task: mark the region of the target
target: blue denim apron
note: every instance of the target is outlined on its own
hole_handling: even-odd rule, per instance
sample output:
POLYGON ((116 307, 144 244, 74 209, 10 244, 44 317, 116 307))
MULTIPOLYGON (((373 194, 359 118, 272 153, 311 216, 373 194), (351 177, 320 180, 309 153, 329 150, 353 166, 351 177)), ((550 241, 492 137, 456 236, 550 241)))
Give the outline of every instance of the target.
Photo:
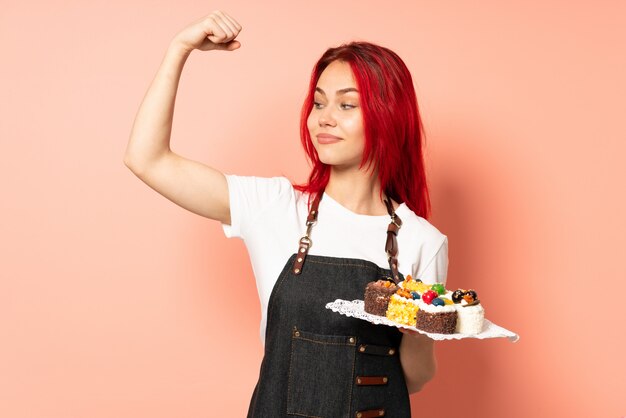
POLYGON ((248 417, 315 417, 324 418, 347 417, 410 417, 410 400, 399 357, 399 345, 403 335, 394 327, 375 325, 359 319, 347 317, 324 308, 326 304, 337 299, 351 300, 363 298, 367 283, 381 279, 398 281, 404 279, 397 269, 395 237, 390 244, 390 230, 398 231, 401 222, 386 199, 385 203, 392 217, 386 247, 390 262, 390 269, 384 269, 367 260, 316 255, 307 255, 310 244, 309 234, 317 216, 317 206, 323 190, 312 205, 307 222, 307 234, 301 239, 299 251, 289 258, 275 284, 269 299, 264 356, 261 366, 259 379, 250 402, 248 417))

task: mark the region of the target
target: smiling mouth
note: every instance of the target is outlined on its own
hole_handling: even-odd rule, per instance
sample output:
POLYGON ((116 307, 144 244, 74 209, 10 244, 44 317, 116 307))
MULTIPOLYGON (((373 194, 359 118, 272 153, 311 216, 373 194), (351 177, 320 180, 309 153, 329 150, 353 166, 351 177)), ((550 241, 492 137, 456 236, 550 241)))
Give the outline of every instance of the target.
POLYGON ((317 139, 320 144, 328 144, 335 143, 341 141, 341 138, 336 137, 332 136, 324 135, 320 135, 316 137, 318 138, 317 139))

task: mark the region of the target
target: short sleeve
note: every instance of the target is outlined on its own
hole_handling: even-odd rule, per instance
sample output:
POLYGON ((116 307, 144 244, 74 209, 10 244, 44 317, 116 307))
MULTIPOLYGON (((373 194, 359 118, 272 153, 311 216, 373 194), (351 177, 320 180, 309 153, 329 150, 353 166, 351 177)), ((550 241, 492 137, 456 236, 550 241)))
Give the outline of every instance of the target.
POLYGON ((448 239, 444 234, 443 239, 436 252, 424 266, 415 266, 414 277, 415 277, 421 280, 425 283, 442 283, 444 286, 447 280, 448 264, 448 239))
POLYGON ((271 177, 241 176, 225 174, 228 185, 229 201, 231 220, 231 224, 221 224, 226 237, 231 238, 233 237, 245 239, 249 229, 252 224, 264 210, 268 208, 282 195, 289 192, 292 188, 290 181, 285 177, 271 177))

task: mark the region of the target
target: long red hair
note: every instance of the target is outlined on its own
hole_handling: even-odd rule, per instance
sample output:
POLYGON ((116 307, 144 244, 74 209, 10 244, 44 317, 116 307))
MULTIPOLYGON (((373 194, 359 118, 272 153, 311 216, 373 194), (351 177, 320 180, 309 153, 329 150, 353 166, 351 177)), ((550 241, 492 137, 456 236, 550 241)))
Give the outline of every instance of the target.
POLYGON ((331 62, 338 60, 349 63, 359 91, 365 134, 365 147, 360 167, 372 162, 376 164, 381 185, 381 200, 383 192, 398 202, 403 202, 417 215, 427 219, 430 215, 430 202, 424 166, 423 145, 424 133, 411 74, 405 64, 397 54, 387 48, 367 42, 351 42, 327 50, 316 63, 312 72, 307 96, 302 107, 300 129, 301 142, 312 167, 307 183, 300 185, 293 184, 295 189, 309 193, 309 204, 315 195, 326 187, 330 176, 330 167, 320 161, 311 139, 307 124, 307 120, 313 106, 315 88, 322 72, 331 62))

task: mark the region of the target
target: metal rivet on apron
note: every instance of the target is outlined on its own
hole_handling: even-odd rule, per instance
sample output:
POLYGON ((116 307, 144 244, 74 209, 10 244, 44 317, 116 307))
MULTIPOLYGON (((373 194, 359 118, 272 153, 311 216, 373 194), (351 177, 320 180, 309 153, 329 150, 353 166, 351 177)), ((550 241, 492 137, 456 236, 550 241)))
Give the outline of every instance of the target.
POLYGON ((383 382, 386 383, 388 382, 388 378, 387 377, 383 377, 383 382))
POLYGON ((388 353, 390 354, 388 355, 393 355, 395 354, 395 350, 394 349, 390 349, 388 353))
POLYGON ((305 252, 305 248, 300 248, 300 252, 305 252))
POLYGON ((295 269, 294 271, 295 273, 299 273, 300 271, 300 269, 295 269))
POLYGON ((365 352, 365 346, 361 346, 359 349, 360 352, 365 352))
POLYGON ((300 333, 301 332, 297 331, 293 334, 297 337, 301 336, 300 335, 300 333))
POLYGON ((360 384, 361 384, 362 381, 361 378, 357 378, 357 383, 360 384))
POLYGON ((362 413, 360 412, 359 411, 356 415, 357 418, 361 418, 362 417, 362 413))
POLYGON ((350 343, 354 343, 355 341, 354 337, 350 337, 349 340, 350 343))
POLYGON ((379 412, 379 416, 384 416, 385 412, 384 410, 380 410, 379 412))
POLYGON ((300 256, 297 260, 298 262, 302 262, 302 258, 300 256))

